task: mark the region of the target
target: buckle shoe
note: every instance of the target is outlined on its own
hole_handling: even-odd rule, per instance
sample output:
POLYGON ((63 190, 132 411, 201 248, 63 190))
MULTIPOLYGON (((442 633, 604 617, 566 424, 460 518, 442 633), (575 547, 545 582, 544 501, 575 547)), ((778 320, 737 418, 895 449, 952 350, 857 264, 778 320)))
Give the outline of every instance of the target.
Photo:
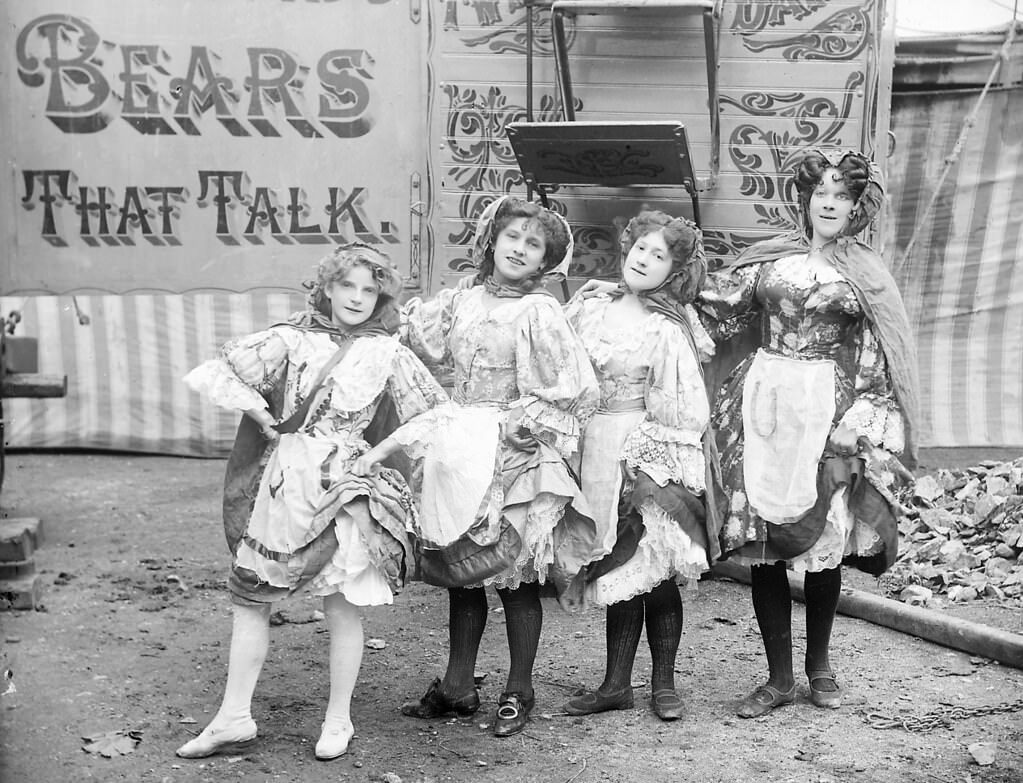
POLYGON ((493 734, 498 737, 505 737, 514 735, 522 731, 528 721, 528 717, 535 704, 535 693, 527 697, 515 692, 504 692, 499 698, 497 711, 495 716, 493 734))

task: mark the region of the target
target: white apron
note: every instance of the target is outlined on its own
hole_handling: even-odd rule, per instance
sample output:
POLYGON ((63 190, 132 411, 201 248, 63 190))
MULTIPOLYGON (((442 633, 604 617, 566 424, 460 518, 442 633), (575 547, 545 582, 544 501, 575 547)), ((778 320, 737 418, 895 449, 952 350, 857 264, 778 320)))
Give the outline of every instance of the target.
POLYGON ((802 360, 785 357, 759 349, 753 359, 743 387, 744 479, 749 506, 763 519, 776 525, 795 522, 816 503, 818 462, 827 442, 835 413, 835 365, 831 359, 802 360))

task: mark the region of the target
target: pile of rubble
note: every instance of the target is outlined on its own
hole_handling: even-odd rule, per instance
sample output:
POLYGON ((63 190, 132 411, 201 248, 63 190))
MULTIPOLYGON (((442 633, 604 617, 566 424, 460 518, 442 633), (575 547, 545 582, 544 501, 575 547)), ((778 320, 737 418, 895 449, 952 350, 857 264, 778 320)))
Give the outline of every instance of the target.
POLYGON ((950 601, 962 602, 985 598, 1023 602, 1023 457, 1012 462, 987 461, 964 470, 939 469, 936 473, 918 477, 910 497, 904 498, 912 513, 900 525, 900 558, 881 580, 888 594, 905 602, 919 605, 941 603, 931 599, 940 594, 950 601))

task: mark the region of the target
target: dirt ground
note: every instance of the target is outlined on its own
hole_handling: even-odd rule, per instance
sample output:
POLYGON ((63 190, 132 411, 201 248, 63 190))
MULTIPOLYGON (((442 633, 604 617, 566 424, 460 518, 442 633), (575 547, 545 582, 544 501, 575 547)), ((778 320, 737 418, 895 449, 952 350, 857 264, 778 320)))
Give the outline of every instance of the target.
MULTIPOLYGON (((248 781, 375 781, 419 783, 450 781, 537 781, 542 783, 772 781, 808 783, 1006 783, 1023 781, 1023 711, 983 713, 984 709, 1023 699, 1023 672, 841 615, 834 633, 833 658, 847 697, 840 711, 822 711, 809 704, 805 682, 800 682, 796 704, 750 722, 733 717, 734 703, 767 675, 747 587, 727 580, 706 580, 684 594, 686 619, 677 677, 689 714, 676 723, 661 723, 649 710, 649 654, 642 643, 635 671, 637 706, 632 710, 577 719, 559 711, 574 689, 598 684, 604 663, 602 611, 570 615, 549 604, 536 671, 538 704, 526 732, 507 740, 492 737, 488 723, 506 673, 507 657, 500 603, 495 594, 479 661, 484 709, 471 719, 420 721, 400 716, 398 705, 420 694, 445 661, 445 593, 416 583, 390 606, 364 612, 365 638, 383 640, 383 649, 367 649, 353 707, 356 735, 346 757, 323 764, 312 753, 326 699, 326 634, 313 599, 295 599, 283 605, 253 709, 260 737, 246 754, 188 762, 174 757, 174 749, 203 727, 216 709, 225 674, 230 608, 224 581, 228 559, 218 514, 224 461, 143 456, 9 453, 2 505, 4 517, 33 516, 43 519, 44 541, 34 557, 44 582, 43 610, 0 613, 0 656, 16 687, 0 697, 0 780, 4 783, 248 781), (946 727, 927 732, 876 728, 868 713, 919 716, 950 705, 967 708, 946 727), (83 751, 84 737, 130 729, 140 740, 131 753, 109 757, 83 751)), ((986 600, 953 610, 955 615, 1023 634, 1023 606, 986 600)), ((930 469, 977 456, 934 453, 924 456, 930 469)), ((875 581, 847 571, 848 585, 877 592, 875 581)), ((796 604, 797 661, 801 660, 803 612, 796 604)))

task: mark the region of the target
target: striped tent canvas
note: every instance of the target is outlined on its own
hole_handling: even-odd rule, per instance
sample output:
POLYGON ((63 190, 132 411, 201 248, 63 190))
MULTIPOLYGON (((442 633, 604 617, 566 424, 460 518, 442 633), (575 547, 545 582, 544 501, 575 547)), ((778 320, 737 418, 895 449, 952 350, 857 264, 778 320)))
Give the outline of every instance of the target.
POLYGON ((892 125, 897 147, 890 161, 888 188, 891 198, 888 247, 916 332, 919 347, 925 446, 1020 446, 1023 442, 1023 145, 1023 90, 995 89, 986 96, 960 156, 942 186, 932 214, 922 215, 966 118, 977 101, 978 90, 911 93, 894 95, 892 125), (919 234, 908 257, 903 255, 916 230, 919 234))
POLYGON ((23 319, 18 331, 39 338, 39 372, 68 375, 68 395, 61 399, 4 399, 5 436, 9 447, 102 449, 198 456, 222 456, 229 452, 239 415, 212 406, 187 388, 181 379, 192 367, 213 356, 226 340, 267 327, 304 306, 304 294, 299 293, 152 295, 0 298, 2 313, 19 310, 23 319))

